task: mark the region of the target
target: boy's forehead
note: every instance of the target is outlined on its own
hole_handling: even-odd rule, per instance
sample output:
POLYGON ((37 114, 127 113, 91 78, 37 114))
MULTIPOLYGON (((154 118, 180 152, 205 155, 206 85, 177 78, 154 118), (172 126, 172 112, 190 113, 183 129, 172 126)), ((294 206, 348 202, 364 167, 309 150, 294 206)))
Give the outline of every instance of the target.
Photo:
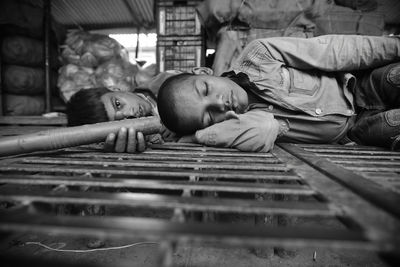
POLYGON ((177 90, 176 91, 178 96, 183 97, 185 97, 193 95, 195 89, 195 85, 197 78, 196 76, 191 76, 186 79, 180 81, 175 85, 177 90))

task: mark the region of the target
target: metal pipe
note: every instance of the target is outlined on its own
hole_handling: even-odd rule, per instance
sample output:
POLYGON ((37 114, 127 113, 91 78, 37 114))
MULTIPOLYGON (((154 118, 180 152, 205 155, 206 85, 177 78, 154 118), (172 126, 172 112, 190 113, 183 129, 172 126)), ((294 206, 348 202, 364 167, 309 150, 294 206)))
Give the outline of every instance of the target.
POLYGON ((140 32, 140 27, 137 27, 137 39, 135 51, 135 57, 136 61, 138 59, 139 49, 139 42, 140 44, 139 40, 140 32))
MULTIPOLYGON (((4 104, 2 104, 6 102, 4 101, 3 88, 3 71, 2 67, 3 62, 2 53, 0 53, 0 116, 2 116, 4 115, 3 112, 5 113, 5 111, 6 109, 4 104), (3 105, 4 106, 4 112, 3 110, 3 105)), ((2 38, 0 38, 0 48, 2 48, 2 44, 3 42, 2 38)))
POLYGON ((0 139, 0 156, 7 156, 39 151, 44 151, 94 143, 104 141, 108 134, 114 132, 116 134, 121 127, 132 127, 137 131, 143 132, 143 134, 151 134, 158 133, 161 128, 161 124, 159 118, 155 116, 147 117, 135 119, 127 119, 123 120, 91 124, 80 126, 52 129, 31 134, 8 137, 0 139))
POLYGON ((46 0, 42 3, 44 3, 44 15, 43 22, 44 30, 43 28, 44 34, 44 51, 45 85, 45 112, 48 113, 52 110, 51 104, 51 88, 50 77, 51 73, 50 58, 50 37, 51 31, 50 33, 51 15, 51 0, 46 0))

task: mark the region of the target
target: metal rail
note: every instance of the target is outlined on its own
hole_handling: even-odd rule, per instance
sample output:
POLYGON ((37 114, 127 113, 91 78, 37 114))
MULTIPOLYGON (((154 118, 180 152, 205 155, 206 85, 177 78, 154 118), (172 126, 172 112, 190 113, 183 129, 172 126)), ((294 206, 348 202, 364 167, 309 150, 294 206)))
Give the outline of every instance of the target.
POLYGON ((141 154, 104 153, 98 146, 85 146, 23 156, 0 159, 0 201, 13 204, 16 208, 4 209, 0 215, 0 230, 12 233, 31 232, 119 238, 136 237, 160 242, 160 266, 172 266, 172 248, 179 243, 201 244, 207 241, 219 246, 236 247, 258 247, 266 249, 274 245, 287 248, 316 247, 356 249, 399 255, 400 239, 396 233, 400 233, 400 222, 391 202, 399 197, 396 192, 388 187, 388 181, 398 182, 400 178, 399 170, 400 154, 373 148, 330 146, 307 146, 280 144, 270 153, 244 153, 230 149, 209 148, 195 145, 175 144, 159 145, 141 154), (110 209, 124 207, 132 212, 116 216, 85 216, 58 214, 37 207, 44 204, 52 206, 73 205, 79 207, 91 205, 106 207, 110 209), (295 224, 298 218, 317 221, 323 218, 339 225, 338 229, 320 226, 310 228, 295 224), (223 216, 234 213, 256 223, 252 226, 224 222, 223 216), (359 189, 371 184, 387 200, 382 202, 373 197, 366 197, 359 189), (162 215, 155 218, 140 218, 142 209, 155 211, 162 215), (356 177, 350 185, 341 181, 356 177))

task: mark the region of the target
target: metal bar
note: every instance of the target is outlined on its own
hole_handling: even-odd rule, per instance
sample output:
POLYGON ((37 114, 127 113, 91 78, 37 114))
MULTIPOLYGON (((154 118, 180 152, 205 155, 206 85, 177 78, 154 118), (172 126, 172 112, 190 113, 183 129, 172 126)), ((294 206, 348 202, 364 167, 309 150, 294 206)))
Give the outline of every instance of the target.
POLYGON ((344 167, 349 170, 362 172, 366 171, 371 172, 400 172, 400 168, 395 166, 383 167, 377 166, 373 166, 372 164, 369 166, 353 166, 349 165, 345 166, 344 167))
POLYGON ((367 146, 357 145, 341 145, 339 146, 335 144, 322 144, 324 145, 318 144, 301 144, 301 146, 305 149, 325 150, 328 149, 328 150, 332 149, 336 150, 340 149, 341 150, 369 150, 369 151, 373 150, 377 150, 382 151, 382 148, 380 147, 367 146))
POLYGON ((321 153, 319 153, 318 151, 318 155, 321 155, 319 156, 328 158, 353 159, 365 159, 382 160, 398 160, 400 159, 400 155, 398 153, 394 155, 389 154, 373 155, 366 155, 342 154, 321 153))
POLYGON ((67 147, 93 143, 97 142, 104 141, 107 135, 112 132, 117 132, 122 127, 132 127, 146 134, 151 134, 158 133, 161 127, 161 125, 158 117, 152 116, 153 117, 148 117, 133 119, 128 119, 117 121, 113 121, 66 128, 59 128, 36 133, 10 137, 7 137, 0 139, 0 156, 6 156, 32 152, 57 149, 67 147))
POLYGON ((368 180, 357 174, 349 170, 343 168, 329 161, 314 153, 302 149, 298 146, 289 144, 282 144, 283 148, 322 172, 329 177, 341 183, 369 201, 400 218, 400 206, 397 204, 400 203, 400 195, 385 189, 373 182, 368 180))
MULTIPOLYGON (((275 158, 255 158, 247 159, 249 158, 231 157, 219 157, 204 155, 182 156, 178 155, 158 154, 138 153, 140 154, 103 153, 76 153, 72 154, 68 153, 63 153, 60 157, 64 156, 70 158, 97 158, 101 160, 106 159, 121 160, 151 160, 155 161, 159 160, 166 161, 190 161, 213 162, 220 162, 243 163, 266 163, 270 164, 275 163, 280 163, 279 159, 275 158)), ((52 155, 53 158, 58 158, 58 155, 52 155)))
MULTIPOLYGON (((373 158, 367 158, 369 159, 359 160, 361 159, 351 160, 346 160, 332 159, 330 160, 334 163, 340 164, 343 166, 348 166, 350 167, 355 165, 356 166, 383 166, 381 165, 388 166, 400 166, 400 161, 391 161, 385 160, 378 161, 373 158)), ((326 158, 330 159, 329 157, 326 158)))
POLYGON ((81 168, 77 166, 63 167, 59 166, 43 165, 37 164, 30 166, 19 164, 14 164, 0 166, 0 171, 5 172, 5 171, 32 172, 62 174, 68 173, 79 174, 84 174, 88 173, 93 174, 114 175, 147 176, 155 176, 161 179, 165 177, 186 178, 191 176, 195 176, 201 178, 209 178, 209 177, 221 179, 244 179, 253 180, 257 179, 274 180, 299 180, 299 177, 292 173, 280 172, 264 172, 240 171, 242 172, 223 170, 218 171, 216 170, 178 170, 174 169, 168 170, 159 170, 155 171, 151 170, 130 170, 113 168, 109 169, 105 168, 101 169, 85 168, 81 168))
POLYGON ((140 36, 139 37, 140 33, 140 27, 137 27, 137 34, 136 32, 137 39, 135 51, 135 59, 138 59, 139 52, 139 48, 140 40, 139 42, 140 36))
POLYGON ((1 116, 0 119, 0 124, 8 124, 29 125, 64 125, 64 127, 67 123, 67 119, 65 117, 61 117, 47 118, 43 116, 1 116))
MULTIPOLYGON (((151 154, 166 155, 179 155, 184 156, 184 155, 188 156, 197 155, 202 156, 200 155, 217 156, 234 157, 238 157, 242 158, 244 157, 255 158, 270 158, 274 156, 269 153, 247 153, 241 152, 237 150, 232 150, 225 152, 219 152, 220 150, 214 149, 210 149, 203 147, 200 149, 190 148, 186 147, 181 147, 180 150, 156 150, 158 151, 151 150, 145 151, 144 154, 148 154, 153 155, 151 154), (187 151, 180 151, 185 150, 187 151)), ((70 152, 93 152, 93 148, 78 147, 80 148, 69 148, 65 151, 70 152)), ((126 156, 126 153, 113 153, 116 155, 126 156)))
MULTIPOLYGON (((297 174, 305 180, 305 182, 322 195, 346 214, 347 214, 366 231, 366 235, 375 242, 379 243, 383 246, 387 243, 398 243, 400 239, 395 233, 400 233, 400 223, 397 218, 360 197, 348 188, 339 184, 326 173, 322 173, 315 168, 308 165, 303 160, 288 153, 279 147, 296 146, 292 144, 280 144, 276 146, 273 153, 282 160, 295 169, 297 174)), ((315 157, 315 155, 306 155, 315 157)))
POLYGON ((43 157, 45 158, 36 158, 32 159, 28 158, 22 160, 21 163, 34 164, 45 164, 68 165, 91 166, 106 166, 104 167, 115 166, 128 168, 131 167, 158 168, 176 168, 199 169, 217 169, 240 170, 267 171, 273 170, 276 171, 286 171, 289 169, 283 164, 276 163, 274 164, 268 164, 266 163, 262 164, 240 165, 236 164, 220 163, 213 164, 200 162, 196 163, 165 162, 155 161, 136 162, 130 161, 94 160, 90 160, 84 159, 74 160, 66 158, 56 159, 49 158, 43 157))
POLYGON ((50 37, 51 39, 51 0, 44 0, 43 2, 44 16, 43 20, 44 42, 44 59, 45 81, 45 113, 49 113, 52 109, 51 96, 51 85, 50 81, 51 77, 51 53, 50 48, 51 42, 50 37))
POLYGON ((325 155, 329 155, 332 153, 336 153, 341 155, 344 154, 360 155, 381 156, 388 156, 386 155, 395 156, 399 156, 398 152, 389 151, 375 150, 359 150, 355 149, 351 150, 345 149, 332 149, 334 148, 326 149, 322 149, 320 148, 318 149, 304 148, 304 150, 320 154, 324 153, 325 155))
POLYGON ((84 236, 88 235, 115 238, 144 238, 148 240, 160 240, 189 241, 193 244, 200 244, 205 241, 211 244, 221 244, 233 247, 255 246, 259 247, 277 245, 288 247, 326 247, 336 249, 357 249, 387 251, 392 251, 398 248, 389 245, 380 247, 375 244, 367 242, 360 232, 343 229, 292 227, 277 228, 273 227, 250 227, 242 225, 226 224, 173 223, 155 219, 150 219, 119 217, 105 217, 100 220, 94 217, 53 216, 41 215, 11 216, 4 216, 0 223, 0 229, 6 231, 24 231, 84 236))
MULTIPOLYGON (((4 113, 3 109, 5 109, 4 106, 5 102, 4 104, 3 89, 3 62, 2 53, 0 53, 0 116, 1 116, 5 115, 2 113, 4 113)), ((2 47, 3 39, 4 38, 0 38, 0 47, 2 47)))
MULTIPOLYGON (((162 144, 152 144, 150 147, 154 149, 163 150, 178 150, 195 151, 210 152, 208 151, 229 152, 237 154, 242 154, 243 156, 243 153, 247 154, 247 153, 248 152, 241 152, 236 149, 228 148, 223 148, 209 147, 196 144, 188 143, 189 144, 181 143, 166 143, 162 144)), ((256 154, 257 156, 257 153, 253 153, 249 152, 248 154, 256 154)))
POLYGON ((54 204, 70 204, 101 205, 135 207, 158 209, 170 209, 179 208, 183 210, 194 211, 234 212, 246 214, 268 213, 271 214, 289 214, 299 216, 339 216, 343 215, 340 211, 330 209, 326 203, 316 202, 282 202, 278 201, 274 202, 262 202, 253 200, 235 199, 222 199, 194 197, 185 198, 170 196, 135 193, 114 193, 110 194, 95 192, 85 192, 85 194, 78 192, 31 192, 26 194, 19 192, 12 192, 15 190, 7 190, 0 195, 0 200, 9 201, 36 202, 54 204))
POLYGON ((22 176, 14 175, 0 175, 0 183, 31 185, 54 185, 77 186, 89 186, 96 187, 119 188, 150 189, 173 190, 191 190, 214 191, 218 191, 244 193, 259 193, 282 194, 315 195, 315 191, 306 186, 297 184, 278 184, 231 182, 217 182, 197 181, 193 182, 189 181, 169 181, 153 180, 131 179, 121 179, 115 178, 111 179, 105 178, 92 178, 84 179, 81 177, 52 176, 40 175, 26 175, 22 176))

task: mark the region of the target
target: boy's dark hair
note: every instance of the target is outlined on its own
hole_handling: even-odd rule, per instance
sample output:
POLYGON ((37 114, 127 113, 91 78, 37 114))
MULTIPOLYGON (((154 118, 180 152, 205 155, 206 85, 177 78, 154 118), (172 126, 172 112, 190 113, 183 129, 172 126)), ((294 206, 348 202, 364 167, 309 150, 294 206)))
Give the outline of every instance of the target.
POLYGON ((176 108, 176 93, 183 88, 176 87, 176 83, 182 82, 195 75, 194 74, 188 73, 183 73, 167 78, 162 84, 159 91, 157 101, 158 110, 161 120, 166 127, 167 128, 175 133, 184 135, 193 133, 197 129, 191 129, 184 125, 180 124, 180 123, 176 108))
POLYGON ((135 88, 133 91, 133 93, 139 93, 151 98, 152 98, 155 102, 157 98, 153 92, 149 89, 145 88, 142 88, 138 87, 140 88, 135 88))
POLYGON ((68 126, 75 126, 95 123, 108 121, 109 119, 104 105, 101 100, 101 96, 111 91, 103 86, 98 88, 82 89, 75 93, 68 102, 66 111, 68 119, 68 126))

